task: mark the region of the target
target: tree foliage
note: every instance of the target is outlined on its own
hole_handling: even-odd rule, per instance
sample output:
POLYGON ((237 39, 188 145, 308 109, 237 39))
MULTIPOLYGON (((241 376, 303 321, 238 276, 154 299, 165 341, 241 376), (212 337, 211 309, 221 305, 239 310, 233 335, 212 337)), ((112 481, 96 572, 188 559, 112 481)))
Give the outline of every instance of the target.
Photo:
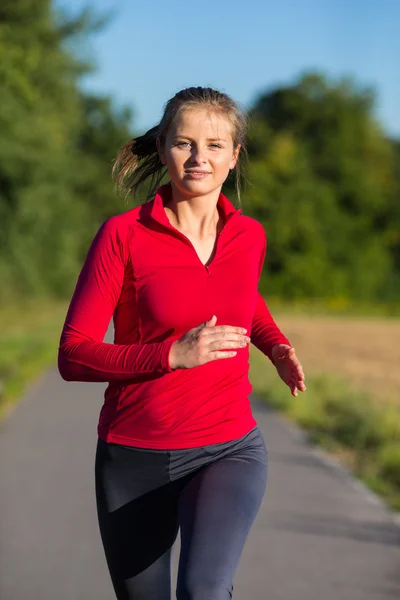
POLYGON ((87 11, 75 18, 62 20, 54 13, 50 0, 5 1, 0 11, 0 86, 2 101, 0 108, 0 128, 2 132, 2 143, 0 149, 0 234, 1 238, 0 263, 1 287, 0 300, 5 303, 17 295, 68 294, 88 243, 100 221, 116 209, 110 181, 110 163, 117 147, 129 137, 128 127, 129 115, 127 111, 116 111, 108 98, 86 96, 79 88, 79 77, 90 69, 90 65, 65 49, 66 41, 69 45, 97 23, 89 19, 87 11))
MULTIPOLYGON (((310 73, 291 86, 274 89, 261 95, 250 110, 249 160, 246 176, 249 183, 244 200, 245 212, 259 219, 266 229, 268 240, 267 260, 262 281, 262 291, 286 298, 307 297, 342 297, 376 301, 395 299, 400 293, 400 173, 400 143, 387 138, 373 115, 375 98, 372 91, 358 88, 349 79, 331 82, 321 75, 310 73)), ((82 41, 104 24, 105 19, 85 10, 76 16, 55 12, 51 0, 4 0, 0 8, 0 128, 3 136, 0 151, 0 302, 5 303, 20 297, 39 295, 69 296, 88 246, 99 225, 109 216, 128 208, 122 200, 114 195, 111 182, 111 162, 118 148, 132 136, 129 127, 131 115, 127 109, 116 109, 110 98, 82 92, 81 76, 93 69, 82 51, 82 41)))
POLYGON ((398 146, 386 136, 373 116, 374 96, 370 90, 361 90, 348 80, 330 83, 321 75, 311 74, 305 76, 294 86, 274 90, 260 96, 251 111, 251 126, 247 175, 250 184, 246 197, 247 212, 262 221, 269 239, 268 258, 263 279, 265 291, 287 297, 344 297, 366 300, 391 300, 400 290, 398 277, 399 257, 399 178, 398 174, 399 156, 398 146))

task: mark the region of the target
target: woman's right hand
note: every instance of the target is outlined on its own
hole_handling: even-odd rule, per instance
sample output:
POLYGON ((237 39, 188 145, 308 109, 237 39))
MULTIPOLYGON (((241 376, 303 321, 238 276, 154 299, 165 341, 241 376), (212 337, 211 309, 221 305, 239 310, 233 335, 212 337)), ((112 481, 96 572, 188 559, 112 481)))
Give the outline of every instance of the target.
POLYGON ((242 348, 248 345, 251 338, 245 335, 247 330, 240 327, 228 326, 216 326, 217 317, 214 315, 210 320, 195 327, 190 330, 172 344, 169 356, 169 361, 171 369, 185 369, 195 367, 217 359, 231 358, 238 353, 233 349, 242 348))

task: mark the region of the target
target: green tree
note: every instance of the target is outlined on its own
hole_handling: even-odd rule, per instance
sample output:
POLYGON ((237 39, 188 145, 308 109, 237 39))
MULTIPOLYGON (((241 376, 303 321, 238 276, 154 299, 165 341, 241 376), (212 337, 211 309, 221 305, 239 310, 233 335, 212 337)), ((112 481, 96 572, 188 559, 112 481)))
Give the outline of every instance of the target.
POLYGON ((387 139, 373 116, 374 96, 370 90, 361 90, 346 79, 330 85, 324 77, 312 74, 304 77, 294 86, 274 90, 261 96, 251 110, 250 155, 247 177, 251 184, 246 195, 247 211, 263 221, 270 242, 263 286, 268 292, 290 297, 346 296, 359 299, 385 299, 388 294, 388 282, 392 281, 395 270, 393 240, 388 234, 398 187, 396 177, 394 144, 387 139))
POLYGON ((80 37, 98 28, 102 21, 86 10, 74 18, 55 13, 50 0, 21 0, 17 2, 5 0, 0 9, 0 128, 2 132, 2 143, 0 149, 0 234, 2 242, 0 248, 1 302, 8 302, 17 295, 69 294, 88 243, 102 219, 117 208, 106 167, 116 149, 129 135, 128 129, 129 113, 113 109, 109 99, 85 95, 80 88, 80 77, 92 68, 76 51, 80 37))

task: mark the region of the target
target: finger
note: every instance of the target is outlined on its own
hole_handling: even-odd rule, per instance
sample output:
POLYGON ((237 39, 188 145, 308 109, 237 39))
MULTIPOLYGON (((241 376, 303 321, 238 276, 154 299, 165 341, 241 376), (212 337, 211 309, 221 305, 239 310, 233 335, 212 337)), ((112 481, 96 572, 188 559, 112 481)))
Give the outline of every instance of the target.
POLYGON ((245 341, 246 345, 250 343, 250 337, 242 334, 233 333, 227 334, 216 334, 212 332, 206 332, 207 338, 208 343, 221 343, 223 344, 231 342, 241 342, 245 341))
POLYGON ((292 356, 291 359, 292 365, 298 377, 304 380, 305 378, 303 369, 301 364, 297 358, 297 357, 292 356))
POLYGON ((213 351, 224 350, 230 348, 242 348, 247 346, 248 344, 245 340, 241 339, 237 339, 239 340, 231 341, 217 340, 208 344, 209 351, 213 351))
POLYGON ((215 339, 219 339, 223 340, 225 339, 234 340, 246 338, 249 342, 250 340, 250 336, 240 332, 240 330, 235 332, 233 331, 224 331, 226 332, 215 331, 212 329, 210 329, 206 331, 208 337, 215 339))
POLYGON ((304 379, 304 373, 300 370, 296 368, 295 367, 292 371, 294 377, 295 377, 299 380, 303 381, 304 379))
POLYGON ((295 379, 292 379, 292 383, 298 390, 305 391, 306 387, 303 381, 296 379, 298 378, 293 378, 295 379))
POLYGON ((210 361, 234 357, 238 353, 235 351, 224 351, 226 352, 220 351, 217 351, 209 353, 207 362, 211 362, 210 361))
POLYGON ((247 329, 241 327, 229 326, 215 326, 211 328, 210 327, 208 333, 213 335, 236 334, 243 335, 247 333, 247 329))
POLYGON ((220 350, 224 348, 233 348, 231 347, 239 348, 250 345, 250 338, 244 335, 231 334, 230 336, 224 337, 217 336, 219 335, 213 336, 205 334, 203 338, 203 342, 207 344, 207 346, 213 350, 220 350), (232 343, 235 346, 231 346, 232 343))
POLYGON ((296 376, 296 374, 294 374, 293 376, 292 374, 291 380, 292 384, 299 390, 301 391, 305 391, 306 387, 304 381, 296 376))
POLYGON ((303 380, 305 379, 304 372, 301 366, 300 364, 300 366, 296 366, 295 369, 296 376, 301 380, 303 380))

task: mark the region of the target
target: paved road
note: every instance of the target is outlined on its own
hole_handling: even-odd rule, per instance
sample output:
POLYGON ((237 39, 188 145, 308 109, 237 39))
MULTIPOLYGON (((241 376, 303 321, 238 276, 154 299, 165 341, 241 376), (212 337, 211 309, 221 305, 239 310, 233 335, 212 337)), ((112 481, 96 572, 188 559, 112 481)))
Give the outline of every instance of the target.
MULTIPOLYGON (((103 384, 64 383, 54 370, 34 387, 14 412, 0 427, 0 545, 0 596, 2 600, 112 600, 113 596, 102 552, 95 514, 93 470, 97 419, 102 400, 103 384)), ((248 540, 235 582, 235 600, 386 600, 400 598, 400 534, 388 511, 351 478, 324 458, 323 454, 310 447, 302 435, 275 415, 254 401, 254 412, 269 449, 270 466, 267 493, 248 540)))

